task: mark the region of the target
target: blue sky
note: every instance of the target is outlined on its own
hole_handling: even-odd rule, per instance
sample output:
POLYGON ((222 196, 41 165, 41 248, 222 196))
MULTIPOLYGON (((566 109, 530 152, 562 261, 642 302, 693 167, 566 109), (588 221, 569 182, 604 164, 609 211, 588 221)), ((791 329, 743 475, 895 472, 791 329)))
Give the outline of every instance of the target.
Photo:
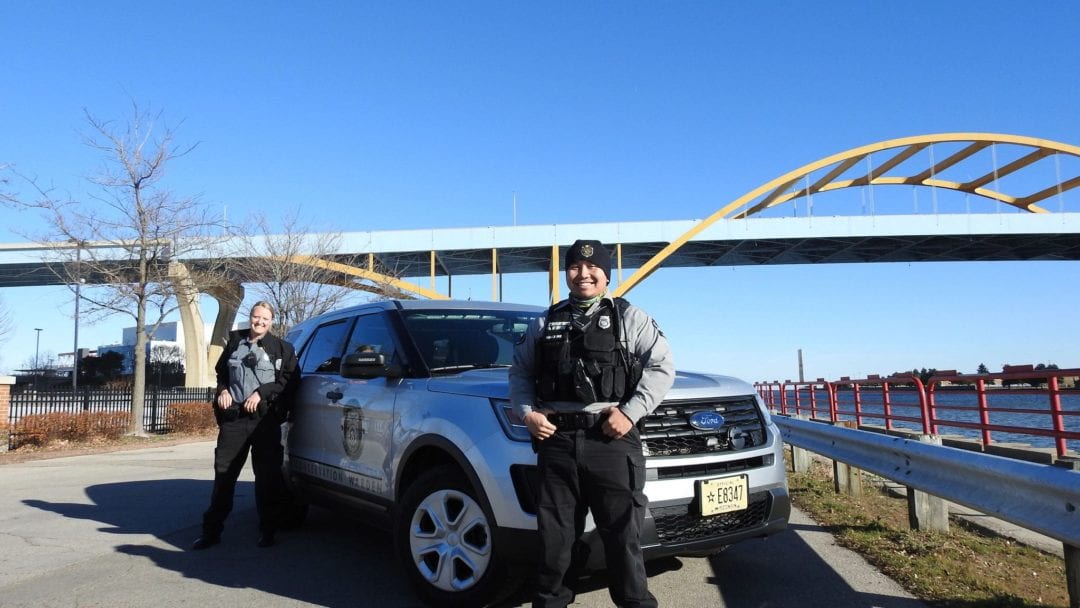
MULTIPOLYGON (((787 171, 846 149, 897 137, 952 131, 1005 132, 1079 144, 1079 6, 1070 2, 403 2, 31 2, 5 1, 0 35, 0 161, 82 199, 101 158, 80 143, 85 109, 101 118, 123 119, 132 101, 163 112, 183 143, 199 143, 195 151, 171 165, 167 185, 237 219, 257 210, 276 218, 293 207, 316 228, 350 231, 504 225, 519 224, 701 219, 751 189, 787 171)), ((974 371, 975 366, 1049 362, 1080 368, 1075 263, 1033 262, 739 267, 660 271, 631 293, 631 299, 653 314, 668 334, 680 367, 738 375, 752 381, 796 377, 796 351, 802 348, 808 377, 858 376, 926 366, 974 371)), ((71 351, 73 306, 64 290, 20 288, 0 291, 17 327, 0 350, 0 371, 16 368, 33 355, 39 326, 42 353, 71 351)), ((42 224, 34 215, 0 208, 0 242, 18 242, 42 224)), ((543 303, 545 276, 507 277, 505 299, 543 303)), ((124 319, 79 327, 82 347, 117 341, 124 319)), ((472 295, 490 297, 490 278, 479 277, 472 295)), ((1069 210, 1080 210, 1076 191, 1065 199, 1069 210)), ((990 202, 977 200, 971 210, 993 212, 990 202)), ((454 280, 458 296, 471 289, 467 280, 454 280)))

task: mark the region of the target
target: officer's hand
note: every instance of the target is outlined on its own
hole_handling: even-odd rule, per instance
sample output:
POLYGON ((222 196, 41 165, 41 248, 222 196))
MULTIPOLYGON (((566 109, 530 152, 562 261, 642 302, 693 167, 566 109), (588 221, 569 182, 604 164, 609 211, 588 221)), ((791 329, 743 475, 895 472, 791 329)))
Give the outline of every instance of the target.
POLYGON ((217 395, 216 402, 217 406, 222 409, 227 409, 231 407, 233 403, 231 393, 227 390, 221 392, 217 395))
POLYGON ((634 425, 631 421, 618 407, 612 406, 603 411, 608 415, 602 427, 604 434, 612 438, 618 439, 628 434, 634 425))
POLYGON ((530 435, 540 440, 543 440, 552 436, 556 430, 557 427, 550 422, 547 417, 547 413, 551 410, 533 410, 525 415, 524 421, 529 431, 530 435))
POLYGON ((254 391, 244 402, 243 407, 244 410, 249 413, 254 413, 257 409, 258 405, 261 401, 261 397, 258 391, 254 391))

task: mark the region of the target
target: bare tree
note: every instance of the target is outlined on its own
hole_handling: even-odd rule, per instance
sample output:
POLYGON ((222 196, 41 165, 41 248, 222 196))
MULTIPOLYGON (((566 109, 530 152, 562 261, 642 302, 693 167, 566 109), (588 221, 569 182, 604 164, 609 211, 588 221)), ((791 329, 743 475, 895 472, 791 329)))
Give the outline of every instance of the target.
POLYGON ((54 352, 50 351, 41 351, 36 353, 37 357, 31 356, 25 358, 22 364, 22 369, 32 371, 34 375, 44 375, 48 372, 59 368, 58 360, 54 352))
POLYGON ((10 310, 3 301, 4 300, 0 299, 0 342, 5 341, 14 329, 14 326, 10 310))
POLYGON ((357 289, 372 291, 371 286, 363 285, 332 269, 299 261, 313 258, 324 259, 334 257, 336 262, 349 264, 352 260, 333 255, 339 250, 341 232, 312 232, 309 225, 301 223, 294 210, 283 217, 281 230, 274 230, 264 214, 255 215, 240 229, 235 230, 236 238, 227 241, 230 275, 251 287, 257 299, 269 302, 275 309, 275 332, 283 335, 303 320, 342 306, 355 296, 357 289))
POLYGON ((214 223, 196 198, 177 196, 161 183, 171 162, 191 152, 195 146, 181 147, 176 143, 174 130, 161 122, 161 115, 143 111, 133 102, 130 116, 120 124, 85 113, 90 129, 83 142, 102 156, 102 168, 88 179, 92 187, 85 202, 56 196, 32 179, 27 179, 36 193, 36 199, 30 202, 7 196, 8 202, 21 207, 40 210, 49 227, 49 233, 37 238, 46 242, 60 242, 68 245, 56 248, 51 267, 65 283, 75 286, 84 278, 90 279, 80 292, 86 317, 92 320, 116 314, 132 316, 136 329, 131 427, 133 435, 145 435, 142 424, 145 388, 146 344, 166 315, 177 309, 176 289, 169 273, 170 262, 189 257, 206 257, 207 234, 214 223))
MULTIPOLYGON (((0 342, 6 340, 14 329, 13 321, 10 310, 0 298, 0 342)), ((8 164, 4 163, 0 163, 0 189, 0 201, 8 201, 12 199, 12 195, 6 189, 10 181, 9 173, 10 169, 8 164)))
POLYGON ((156 344, 151 347, 147 369, 147 382, 158 387, 167 386, 182 383, 184 370, 184 350, 175 344, 156 344))
POLYGON ((150 358, 150 363, 159 363, 175 365, 183 365, 184 361, 184 353, 180 346, 173 344, 157 344, 151 347, 150 358))

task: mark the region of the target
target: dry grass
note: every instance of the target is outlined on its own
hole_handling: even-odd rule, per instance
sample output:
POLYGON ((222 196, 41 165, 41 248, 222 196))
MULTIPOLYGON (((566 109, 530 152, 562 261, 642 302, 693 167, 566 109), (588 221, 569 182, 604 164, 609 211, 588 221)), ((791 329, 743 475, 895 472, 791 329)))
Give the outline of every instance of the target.
MULTIPOLYGON (((130 414, 126 412, 58 412, 24 416, 15 424, 13 429, 0 429, 0 437, 6 445, 9 433, 15 435, 13 449, 22 450, 70 445, 86 445, 113 442, 127 434, 130 423, 130 414)), ((204 402, 188 402, 169 405, 166 414, 166 420, 170 433, 191 434, 203 434, 217 429, 212 406, 204 402)))
POLYGON ((53 413, 29 415, 22 418, 14 425, 15 448, 30 446, 39 447, 50 444, 64 442, 85 442, 98 439, 111 440, 122 436, 127 430, 130 416, 125 412, 79 412, 77 413, 53 413))
POLYGON ((908 527, 906 500, 872 489, 859 499, 834 493, 831 468, 815 461, 810 473, 788 475, 793 502, 835 536, 838 543, 860 554, 878 569, 929 605, 944 607, 1006 607, 1069 606, 1063 559, 983 531, 954 519, 950 532, 944 534, 912 531, 908 527))
POLYGON ((201 433, 216 429, 216 424, 213 406, 205 402, 190 402, 169 405, 166 415, 166 420, 171 433, 201 433))
MULTIPOLYGON (((66 456, 170 445, 212 439, 217 429, 212 407, 203 401, 169 405, 166 417, 171 433, 142 437, 127 435, 129 416, 127 412, 105 413, 57 413, 26 416, 16 424, 15 449, 0 453, 0 464, 66 456)), ((8 431, 0 429, 0 440, 5 448, 8 444, 8 431)))

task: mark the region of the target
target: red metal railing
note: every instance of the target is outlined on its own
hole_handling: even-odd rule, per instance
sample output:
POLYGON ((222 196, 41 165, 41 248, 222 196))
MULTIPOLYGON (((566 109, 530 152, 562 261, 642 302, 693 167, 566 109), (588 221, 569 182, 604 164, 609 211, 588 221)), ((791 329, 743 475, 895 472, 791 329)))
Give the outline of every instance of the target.
POLYGON ((863 425, 866 419, 877 420, 887 429, 895 429, 898 421, 921 425, 923 434, 931 434, 923 384, 917 376, 909 375, 894 375, 884 379, 876 375, 872 375, 865 379, 854 380, 844 377, 832 383, 836 403, 834 421, 854 419, 857 425, 863 425), (851 394, 850 402, 845 400, 845 394, 849 389, 851 394), (868 406, 872 405, 881 409, 880 414, 868 406), (897 400, 897 396, 905 396, 910 398, 897 400), (852 409, 844 409, 848 405, 852 409))
POLYGON ((769 383, 757 383, 758 391, 765 403, 771 410, 780 412, 785 414, 808 415, 812 418, 822 418, 819 414, 824 413, 831 417, 833 405, 832 395, 832 388, 828 382, 820 378, 815 381, 795 382, 789 380, 782 383, 777 381, 769 383))
POLYGON ((853 419, 858 425, 871 424, 883 426, 887 429, 906 428, 937 436, 942 429, 964 429, 976 435, 984 448, 994 442, 994 433, 1026 437, 1044 437, 1051 440, 1058 457, 1068 456, 1068 441, 1080 441, 1080 388, 1076 388, 1080 375, 1080 369, 1035 369, 1029 366, 1007 366, 1002 372, 985 374, 958 374, 954 371, 938 371, 925 384, 914 374, 896 374, 885 378, 874 375, 861 379, 842 378, 831 382, 820 379, 810 382, 762 382, 755 385, 764 402, 773 411, 835 422, 853 419), (1065 407, 1062 396, 1069 396, 1071 406, 1065 407))

